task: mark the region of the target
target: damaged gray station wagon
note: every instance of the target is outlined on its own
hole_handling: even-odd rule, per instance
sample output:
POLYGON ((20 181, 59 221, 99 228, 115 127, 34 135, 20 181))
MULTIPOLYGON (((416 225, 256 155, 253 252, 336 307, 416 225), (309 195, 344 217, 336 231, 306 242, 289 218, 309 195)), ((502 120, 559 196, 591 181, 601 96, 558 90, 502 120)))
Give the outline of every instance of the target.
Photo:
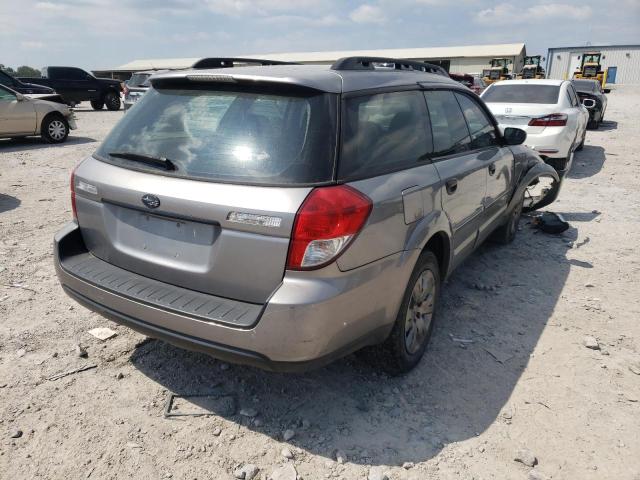
POLYGON ((55 236, 55 263, 63 289, 81 304, 141 333, 226 360, 274 370, 302 370, 318 366, 367 346, 377 345, 385 366, 396 372, 406 372, 418 363, 431 336, 442 280, 490 234, 504 243, 513 240, 523 207, 536 208, 526 196, 527 187, 545 175, 556 185, 541 201, 549 204, 558 193, 558 174, 522 143, 527 135, 519 129, 501 130, 481 100, 464 86, 443 76, 425 72, 419 62, 351 56, 330 66, 285 65, 171 72, 152 77, 152 88, 132 107, 93 155, 78 164, 70 179, 74 219, 55 236))

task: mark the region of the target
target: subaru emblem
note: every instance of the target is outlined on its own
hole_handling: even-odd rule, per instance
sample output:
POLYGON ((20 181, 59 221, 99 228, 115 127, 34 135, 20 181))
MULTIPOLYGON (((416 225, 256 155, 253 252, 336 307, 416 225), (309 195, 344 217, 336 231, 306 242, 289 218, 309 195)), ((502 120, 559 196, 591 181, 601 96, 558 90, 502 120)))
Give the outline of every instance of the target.
POLYGON ((149 208, 154 209, 159 207, 160 205, 160 199, 156 196, 152 194, 146 194, 142 196, 142 203, 149 208))

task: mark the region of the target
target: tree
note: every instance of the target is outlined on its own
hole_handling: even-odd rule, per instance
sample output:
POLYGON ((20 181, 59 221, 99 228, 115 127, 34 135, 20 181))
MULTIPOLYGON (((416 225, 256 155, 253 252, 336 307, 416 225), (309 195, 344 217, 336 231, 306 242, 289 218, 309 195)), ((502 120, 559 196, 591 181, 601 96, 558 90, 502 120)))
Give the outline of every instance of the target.
POLYGON ((10 67, 0 64, 0 70, 1 70, 11 75, 16 75, 16 72, 10 67))
POLYGON ((16 72, 16 76, 23 77, 38 77, 42 76, 40 70, 27 66, 22 66, 18 67, 16 72))

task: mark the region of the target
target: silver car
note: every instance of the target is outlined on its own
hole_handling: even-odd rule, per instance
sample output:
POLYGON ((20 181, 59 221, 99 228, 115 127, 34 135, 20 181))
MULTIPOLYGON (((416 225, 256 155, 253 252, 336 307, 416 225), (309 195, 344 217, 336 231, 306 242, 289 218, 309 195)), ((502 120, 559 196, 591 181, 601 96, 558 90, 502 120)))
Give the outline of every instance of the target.
POLYGON ((321 365, 366 346, 379 345, 390 371, 407 372, 420 360, 432 332, 442 280, 490 235, 505 243, 514 238, 528 185, 545 175, 557 183, 557 173, 522 143, 527 135, 515 128, 502 133, 486 106, 466 88, 443 76, 423 72, 420 63, 359 57, 343 59, 330 66, 269 66, 172 72, 152 77, 152 87, 110 133, 98 150, 79 164, 71 176, 73 220, 55 236, 55 264, 64 290, 81 304, 137 331, 230 361, 276 370, 302 370, 321 365))
POLYGON ((59 99, 59 95, 39 95, 27 96, 14 91, 7 87, 0 85, 0 138, 16 138, 37 135, 41 135, 43 139, 51 143, 60 143, 66 140, 70 130, 75 129, 76 125, 74 113, 66 104, 54 101, 59 99))

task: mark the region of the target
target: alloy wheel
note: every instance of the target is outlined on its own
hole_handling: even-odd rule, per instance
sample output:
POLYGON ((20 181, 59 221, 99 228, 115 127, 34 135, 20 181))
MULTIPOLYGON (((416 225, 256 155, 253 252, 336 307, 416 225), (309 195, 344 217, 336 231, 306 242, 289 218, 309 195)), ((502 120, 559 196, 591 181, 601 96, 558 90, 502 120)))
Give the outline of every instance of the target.
POLYGON ((436 288, 435 278, 433 274, 430 270, 424 270, 417 279, 413 289, 407 310, 405 321, 405 347, 408 353, 413 354, 418 351, 427 336, 433 317, 436 288))

